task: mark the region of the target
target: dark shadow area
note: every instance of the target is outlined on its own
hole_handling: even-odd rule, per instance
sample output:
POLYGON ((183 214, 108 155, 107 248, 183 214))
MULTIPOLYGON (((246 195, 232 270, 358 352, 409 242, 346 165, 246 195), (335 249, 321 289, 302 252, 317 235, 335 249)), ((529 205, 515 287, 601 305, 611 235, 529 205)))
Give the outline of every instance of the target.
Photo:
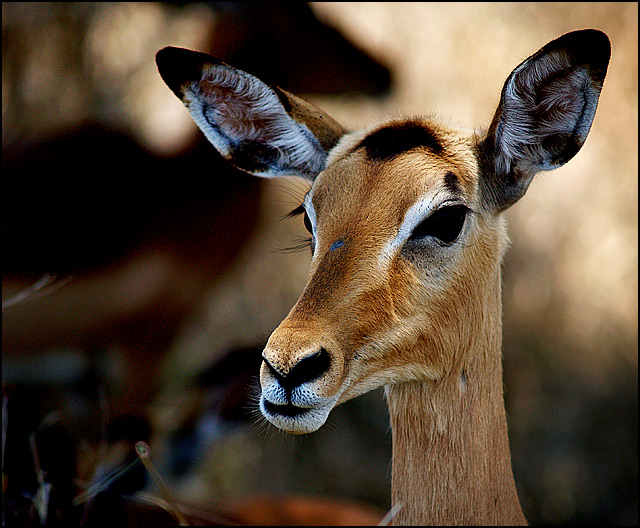
MULTIPOLYGON (((158 367, 187 317, 226 271, 230 271, 257 231, 265 182, 230 167, 200 134, 169 155, 152 151, 135 137, 135 126, 122 120, 124 104, 114 93, 129 95, 119 81, 135 79, 135 73, 96 77, 92 72, 90 42, 110 10, 96 4, 3 5, 3 60, 2 241, 3 301, 44 277, 58 277, 50 292, 41 292, 3 310, 3 439, 3 461, 3 525, 143 525, 176 523, 171 511, 135 496, 151 479, 135 454, 135 442, 152 440, 154 433, 145 409, 158 390, 158 367), (51 50, 38 72, 39 52, 51 50)), ((335 30, 317 19, 308 5, 303 3, 207 3, 216 21, 203 50, 275 84, 299 93, 384 95, 391 85, 391 71, 335 30)), ((250 361, 237 352, 218 362, 192 384, 203 404, 196 412, 231 425, 224 430, 247 427, 253 418, 247 411, 261 359, 256 347, 250 361)), ((192 522, 210 524, 250 523, 258 517, 279 524, 317 518, 321 524, 333 523, 344 509, 332 503, 267 503, 229 507, 220 518, 214 511, 191 515, 192 522)), ((186 425, 172 442, 187 450, 173 449, 171 467, 179 476, 199 461, 198 431, 186 425)), ((149 8, 170 24, 194 4, 166 3, 149 8)), ((378 519, 378 513, 356 508, 352 522, 378 519)), ((150 44, 149 65, 162 44, 150 44)), ((118 34, 101 34, 105 48, 118 34)))

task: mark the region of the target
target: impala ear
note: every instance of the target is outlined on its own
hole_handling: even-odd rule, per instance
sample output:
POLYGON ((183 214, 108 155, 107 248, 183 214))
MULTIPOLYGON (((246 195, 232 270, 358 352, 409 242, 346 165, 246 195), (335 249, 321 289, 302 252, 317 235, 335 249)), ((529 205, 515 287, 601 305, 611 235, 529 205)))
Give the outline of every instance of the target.
POLYGON ((555 169, 570 160, 579 150, 585 141, 595 115, 598 99, 607 70, 611 50, 609 40, 603 32, 591 29, 568 33, 551 42, 523 62, 510 74, 503 88, 500 102, 486 137, 478 145, 483 174, 483 200, 488 207, 497 211, 504 210, 524 195, 534 175, 539 171, 555 169))
POLYGON ((337 143, 346 130, 323 111, 303 100, 278 88, 272 88, 253 76, 223 63, 214 57, 201 53, 179 48, 167 47, 156 54, 156 62, 162 79, 182 101, 197 125, 222 156, 238 168, 257 176, 268 177, 295 175, 312 180, 324 169, 327 154, 337 143))

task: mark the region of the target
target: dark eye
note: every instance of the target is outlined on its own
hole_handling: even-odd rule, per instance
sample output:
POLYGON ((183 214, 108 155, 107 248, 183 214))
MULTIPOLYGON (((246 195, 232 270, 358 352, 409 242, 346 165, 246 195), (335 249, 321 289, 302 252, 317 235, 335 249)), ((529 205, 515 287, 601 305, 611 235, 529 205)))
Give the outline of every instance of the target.
POLYGON ((313 231, 311 222, 308 215, 305 210, 303 219, 304 225, 305 227, 310 234, 313 234, 313 231))
POLYGON ((414 228, 409 240, 413 240, 428 236, 435 237, 444 243, 449 244, 455 241, 459 235, 463 227, 468 210, 466 206, 463 205, 443 206, 427 218, 414 228))

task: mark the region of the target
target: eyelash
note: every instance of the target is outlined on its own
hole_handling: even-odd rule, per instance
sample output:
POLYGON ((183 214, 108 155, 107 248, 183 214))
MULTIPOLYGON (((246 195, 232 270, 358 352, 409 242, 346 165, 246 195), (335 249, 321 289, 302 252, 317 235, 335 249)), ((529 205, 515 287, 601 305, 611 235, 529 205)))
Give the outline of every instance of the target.
POLYGON ((307 213, 304 207, 304 205, 300 205, 286 215, 286 218, 296 217, 300 215, 304 215, 304 220, 303 218, 304 225, 307 231, 311 234, 313 233, 311 222, 307 213))
MULTIPOLYGON (((303 204, 301 204, 286 215, 285 218, 291 218, 299 216, 304 214, 304 220, 303 220, 305 227, 310 234, 312 234, 312 227, 310 221, 303 204)), ((295 252, 304 250, 310 248, 313 252, 313 246, 312 237, 300 237, 300 243, 286 248, 285 251, 290 252, 295 252)))

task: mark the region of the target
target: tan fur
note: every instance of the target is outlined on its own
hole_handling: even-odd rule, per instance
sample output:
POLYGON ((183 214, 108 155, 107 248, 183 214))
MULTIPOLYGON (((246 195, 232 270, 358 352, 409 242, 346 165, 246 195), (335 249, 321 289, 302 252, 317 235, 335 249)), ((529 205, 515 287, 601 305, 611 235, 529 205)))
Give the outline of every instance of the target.
POLYGON ((487 268, 498 268, 506 237, 500 218, 482 215, 474 181, 475 161, 470 153, 472 137, 462 138, 454 130, 447 130, 450 148, 446 160, 424 152, 408 152, 391 161, 373 165, 360 150, 331 163, 316 181, 313 190, 313 204, 319 220, 317 248, 312 261, 308 285, 289 315, 273 335, 264 354, 285 371, 316 346, 325 346, 336 356, 335 369, 349 371, 347 379, 334 379, 334 391, 347 382, 347 392, 342 399, 353 397, 358 392, 356 385, 379 372, 406 368, 427 370, 426 377, 439 376, 450 367, 452 342, 457 347, 467 346, 459 341, 469 330, 458 327, 466 313, 454 314, 451 308, 465 310, 469 293, 485 287, 487 268), (380 263, 380 254, 385 244, 394 237, 407 209, 422 195, 439 196, 443 191, 442 176, 452 169, 466 185, 467 203, 478 212, 469 218, 469 237, 464 248, 452 248, 453 259, 447 257, 440 275, 426 282, 412 264, 398 254, 384 265, 380 263), (371 342, 379 343, 383 339, 395 353, 376 354, 372 349, 364 361, 356 361, 346 352, 359 350, 371 342), (334 253, 328 249, 336 239, 344 240, 346 245, 334 253))

